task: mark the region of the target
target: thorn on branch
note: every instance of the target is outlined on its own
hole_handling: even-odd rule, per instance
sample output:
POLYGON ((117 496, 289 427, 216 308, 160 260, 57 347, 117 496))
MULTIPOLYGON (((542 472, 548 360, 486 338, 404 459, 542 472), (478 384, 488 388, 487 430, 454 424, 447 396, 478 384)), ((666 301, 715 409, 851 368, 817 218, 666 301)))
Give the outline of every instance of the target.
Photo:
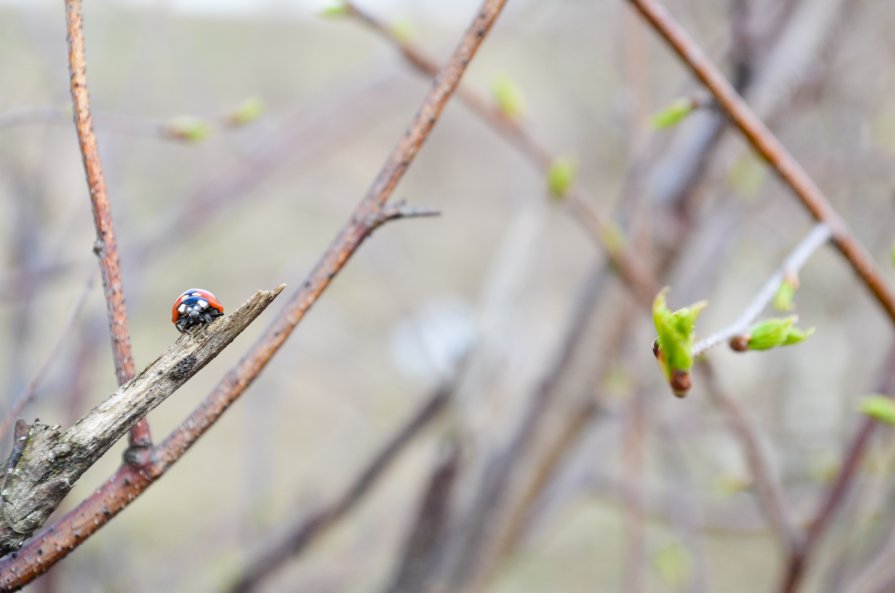
POLYGON ((435 217, 442 215, 438 209, 422 207, 416 207, 410 206, 403 200, 396 203, 384 206, 380 208, 369 217, 366 224, 368 233, 371 233, 385 223, 394 220, 408 218, 435 217))

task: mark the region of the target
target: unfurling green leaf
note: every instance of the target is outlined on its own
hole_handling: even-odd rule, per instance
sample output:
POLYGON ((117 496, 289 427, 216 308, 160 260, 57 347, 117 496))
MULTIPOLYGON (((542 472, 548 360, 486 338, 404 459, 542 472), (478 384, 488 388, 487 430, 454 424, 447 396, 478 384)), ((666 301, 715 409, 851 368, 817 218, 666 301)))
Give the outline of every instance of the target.
POLYGON ((188 142, 199 142, 205 139, 209 134, 211 130, 209 125, 206 121, 190 116, 183 116, 170 119, 165 125, 164 132, 168 137, 188 142))
POLYGON ((681 122, 695 110, 697 103, 691 98, 679 98, 657 113, 652 118, 652 124, 655 129, 666 129, 674 126, 681 122))
POLYGON ((329 18, 336 18, 344 16, 348 14, 349 10, 347 3, 339 1, 336 1, 331 4, 321 9, 318 14, 322 17, 329 18))
MULTIPOLYGON (((707 304, 705 300, 672 312, 667 306, 665 295, 669 289, 665 288, 656 297, 653 304, 653 318, 658 338, 658 360, 667 380, 671 382, 680 381, 683 374, 688 374, 693 364, 692 350, 694 342, 694 333, 696 319, 707 304)), ((685 392, 689 385, 689 381, 685 384, 680 384, 680 388, 675 386, 675 392, 681 391, 685 392)))
POLYGON ((230 124, 234 126, 242 126, 253 122, 259 118, 263 111, 263 105, 260 99, 256 97, 251 97, 239 105, 227 118, 230 124))
POLYGON ((573 159, 566 157, 561 157, 554 160, 549 169, 547 175, 547 182, 549 191, 552 196, 558 199, 564 198, 575 181, 577 166, 573 159))
POLYGON ((768 350, 776 347, 796 344, 802 341, 815 332, 813 327, 806 331, 801 330, 794 325, 798 318, 794 316, 783 318, 774 318, 765 320, 753 325, 749 332, 748 349, 753 350, 768 350))
POLYGON ((798 281, 797 277, 791 275, 787 275, 780 284, 772 302, 774 308, 780 311, 788 312, 792 310, 795 293, 798 286, 798 281))
POLYGON ((891 425, 895 425, 895 402, 890 398, 883 395, 873 395, 863 399, 859 407, 859 411, 875 420, 891 425))
POLYGON ((510 119, 516 119, 523 115, 526 108, 525 99, 520 87, 507 75, 501 75, 494 80, 491 87, 492 95, 500 111, 510 119))

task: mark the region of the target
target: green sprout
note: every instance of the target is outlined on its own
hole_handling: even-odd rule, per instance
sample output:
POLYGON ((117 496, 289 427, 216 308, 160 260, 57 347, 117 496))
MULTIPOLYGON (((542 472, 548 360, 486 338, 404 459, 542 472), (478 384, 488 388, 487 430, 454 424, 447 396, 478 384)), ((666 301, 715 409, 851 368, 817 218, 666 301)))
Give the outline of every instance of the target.
POLYGON ((327 18, 337 18, 345 16, 349 13, 349 7, 346 2, 336 1, 320 10, 318 14, 322 17, 327 18))
POLYGON ((491 87, 492 95, 500 111, 507 117, 511 119, 517 119, 524 114, 526 107, 524 96, 519 86, 507 75, 501 75, 494 80, 491 87))
POLYGON ((561 157, 554 160, 547 173, 547 184, 551 195, 557 199, 563 199, 575 181, 577 170, 577 165, 573 159, 566 157, 561 157))
POLYGON ((251 97, 242 102, 227 118, 230 124, 234 126, 243 126, 253 122, 259 118, 262 114, 264 109, 262 101, 257 97, 251 97))
POLYGON ((666 129, 674 126, 681 122, 693 112, 698 105, 692 98, 679 98, 651 117, 652 125, 655 129, 666 129))
POLYGON ((689 373, 693 363, 692 349, 694 344, 695 322, 701 312, 708 304, 703 300, 690 306, 673 311, 668 308, 666 302, 667 287, 655 297, 652 310, 654 324, 657 332, 658 358, 660 366, 665 376, 678 396, 684 396, 689 388, 689 373))
POLYGON ((190 116, 180 116, 169 119, 164 128, 164 132, 168 137, 188 142, 199 142, 207 138, 211 131, 210 125, 205 120, 190 116))
POLYGON ((866 397, 861 402, 859 408, 860 412, 875 420, 891 425, 895 425, 895 401, 886 396, 877 394, 866 397))
POLYGON ((804 331, 796 327, 797 315, 784 318, 774 318, 765 320, 753 325, 748 334, 747 349, 752 350, 762 351, 782 346, 792 345, 801 342, 815 332, 814 327, 804 331))
POLYGON ((782 281, 775 294, 772 303, 774 308, 780 311, 788 312, 792 310, 794 306, 794 299, 795 293, 798 287, 798 277, 791 275, 786 275, 782 281))

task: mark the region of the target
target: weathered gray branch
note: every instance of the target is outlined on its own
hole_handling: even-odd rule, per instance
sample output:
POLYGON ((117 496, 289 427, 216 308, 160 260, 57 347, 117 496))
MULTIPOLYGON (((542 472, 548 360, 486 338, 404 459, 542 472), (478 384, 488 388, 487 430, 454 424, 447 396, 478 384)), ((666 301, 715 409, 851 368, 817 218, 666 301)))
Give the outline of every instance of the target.
POLYGON ((0 556, 19 548, 30 535, 43 524, 71 489, 76 480, 137 422, 172 394, 216 356, 259 316, 286 285, 282 285, 273 290, 258 291, 236 310, 208 325, 182 335, 168 350, 130 381, 68 429, 36 422, 29 427, 22 423, 17 427, 15 444, 0 485, 0 556))

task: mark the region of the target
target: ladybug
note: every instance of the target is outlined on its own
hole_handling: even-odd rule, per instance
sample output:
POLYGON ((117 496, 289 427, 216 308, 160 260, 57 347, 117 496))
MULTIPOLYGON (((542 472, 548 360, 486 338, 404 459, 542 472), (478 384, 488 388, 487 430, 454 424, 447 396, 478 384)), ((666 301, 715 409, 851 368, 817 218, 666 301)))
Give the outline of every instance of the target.
POLYGON ((213 294, 206 290, 193 288, 183 292, 176 300, 172 308, 172 321, 181 333, 186 331, 193 327, 211 322, 224 314, 224 308, 213 294))

